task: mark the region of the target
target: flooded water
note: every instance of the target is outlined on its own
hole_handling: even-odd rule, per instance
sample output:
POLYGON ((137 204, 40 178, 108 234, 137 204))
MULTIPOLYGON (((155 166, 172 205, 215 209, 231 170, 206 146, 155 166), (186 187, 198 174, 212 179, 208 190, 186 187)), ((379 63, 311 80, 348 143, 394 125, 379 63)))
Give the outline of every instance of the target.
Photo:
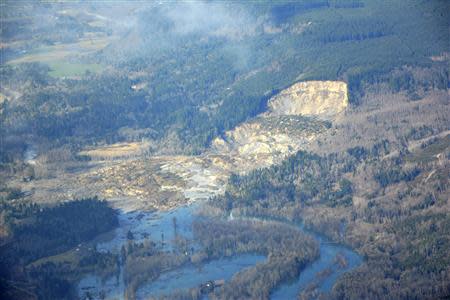
MULTIPOLYGON (((132 233, 135 242, 140 242, 148 238, 159 244, 167 251, 172 250, 171 242, 177 233, 189 239, 193 239, 191 226, 200 202, 188 206, 184 206, 169 212, 140 212, 122 213, 119 217, 119 227, 114 231, 114 236, 111 240, 97 244, 97 251, 110 251, 118 253, 122 245, 126 244, 128 232, 132 233)), ((339 276, 360 265, 363 261, 358 254, 342 245, 332 243, 323 236, 305 229, 303 225, 298 225, 298 229, 304 231, 315 238, 320 243, 320 255, 319 259, 307 266, 300 274, 296 280, 280 285, 271 295, 271 299, 296 299, 299 293, 313 284, 320 292, 329 293, 339 276)), ((220 259, 211 261, 202 265, 201 268, 191 265, 184 266, 178 269, 164 273, 157 280, 148 283, 137 289, 137 299, 145 299, 152 296, 169 294, 177 289, 187 289, 195 287, 210 280, 217 280, 221 279, 228 280, 236 273, 243 269, 264 261, 265 256, 246 254, 227 259, 220 259)), ((81 280, 78 286, 79 297, 84 297, 87 292, 95 299, 101 296, 105 299, 123 299, 125 288, 123 281, 122 269, 118 275, 104 280, 94 275, 87 276, 81 280)))
POLYGON ((188 239, 192 239, 191 225, 195 216, 195 212, 199 204, 196 203, 188 206, 183 206, 168 212, 152 212, 138 211, 119 214, 119 225, 114 234, 114 238, 109 241, 97 244, 97 250, 101 252, 114 251, 120 251, 120 249, 127 241, 127 235, 129 231, 133 234, 133 240, 136 242, 142 242, 147 238, 164 246, 164 250, 171 250, 172 241, 175 237, 175 226, 178 234, 188 239))
POLYGON ((184 290, 198 286, 210 280, 228 280, 236 273, 244 269, 255 265, 259 262, 265 261, 266 256, 246 254, 235 257, 216 260, 204 264, 200 269, 193 266, 184 267, 164 274, 157 280, 138 289, 137 294, 137 299, 148 299, 149 296, 160 296, 169 294, 177 290, 184 290))
POLYGON ((319 259, 308 265, 300 274, 297 280, 283 284, 276 289, 271 295, 271 299, 275 300, 296 299, 299 293, 312 285, 322 293, 329 293, 340 275, 357 267, 362 263, 362 259, 357 253, 342 245, 333 243, 325 237, 309 230, 306 230, 303 225, 299 225, 299 228, 315 238, 319 243, 320 255, 319 259))
POLYGON ((85 277, 79 282, 78 287, 78 294, 81 299, 98 299, 119 300, 124 299, 124 293, 125 289, 122 273, 117 276, 113 277, 104 280, 98 276, 94 275, 89 275, 85 277), (89 298, 86 296, 89 295, 89 298))

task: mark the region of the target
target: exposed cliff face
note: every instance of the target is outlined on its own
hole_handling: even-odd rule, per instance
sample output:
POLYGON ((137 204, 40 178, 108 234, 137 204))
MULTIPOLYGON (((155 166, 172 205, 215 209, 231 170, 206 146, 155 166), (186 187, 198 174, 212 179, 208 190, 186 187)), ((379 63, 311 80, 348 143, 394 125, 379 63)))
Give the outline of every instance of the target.
POLYGON ((167 160, 164 166, 161 170, 175 175, 184 181, 184 187, 182 191, 187 199, 193 201, 222 193, 228 176, 232 173, 244 173, 255 169, 269 166, 280 162, 289 155, 294 154, 312 141, 321 133, 329 128, 329 123, 323 119, 331 119, 346 108, 348 104, 346 83, 328 81, 324 82, 312 81, 298 83, 283 91, 269 101, 270 110, 254 119, 227 132, 221 137, 214 140, 210 149, 200 156, 194 157, 173 158, 173 160, 167 160))
POLYGON ((346 108, 348 104, 347 87, 346 83, 334 81, 311 81, 297 83, 281 92, 269 100, 269 111, 249 122, 245 123, 226 133, 223 138, 216 138, 212 144, 212 151, 230 156, 237 170, 251 170, 255 168, 265 167, 280 162, 283 158, 300 150, 304 144, 309 142, 326 129, 327 124, 320 120, 331 119, 346 108))
POLYGON ((68 176, 59 176, 53 179, 35 181, 30 183, 29 189, 35 189, 34 199, 50 199, 50 196, 62 199, 70 199, 75 195, 91 196, 96 195, 109 200, 117 207, 126 210, 144 209, 148 208, 169 209, 181 204, 207 198, 224 192, 228 177, 233 173, 243 173, 279 163, 287 156, 301 150, 329 127, 326 121, 345 109, 348 103, 346 85, 342 82, 320 82, 314 81, 298 83, 287 89, 271 99, 269 103, 270 110, 254 119, 226 132, 223 138, 216 138, 208 151, 198 156, 170 156, 126 158, 123 154, 135 149, 135 145, 122 144, 118 147, 105 147, 82 152, 93 159, 88 170, 68 176), (102 160, 106 157, 117 158, 114 160, 102 160))
POLYGON ((343 111, 348 105, 347 86, 345 82, 333 81, 310 81, 306 82, 299 82, 284 90, 269 100, 269 115, 297 115, 316 116, 322 118, 329 118, 343 111))

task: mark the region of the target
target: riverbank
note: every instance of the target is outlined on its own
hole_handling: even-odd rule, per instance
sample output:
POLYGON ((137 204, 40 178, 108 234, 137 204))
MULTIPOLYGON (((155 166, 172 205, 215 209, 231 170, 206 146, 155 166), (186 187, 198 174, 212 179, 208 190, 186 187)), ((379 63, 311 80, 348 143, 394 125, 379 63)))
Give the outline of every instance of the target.
MULTIPOLYGON (((316 290, 322 293, 328 293, 339 276, 357 267, 362 261, 358 255, 345 247, 331 243, 317 234, 308 231, 302 226, 295 226, 276 221, 259 220, 247 221, 241 220, 197 219, 196 212, 201 209, 201 202, 193 205, 184 206, 169 212, 144 212, 122 213, 119 219, 120 226, 115 232, 113 239, 98 244, 96 250, 118 252, 126 245, 152 242, 159 251, 176 254, 181 250, 176 246, 178 240, 187 241, 188 262, 162 273, 152 280, 142 281, 135 292, 136 299, 145 299, 149 296, 167 296, 173 293, 178 295, 191 294, 199 289, 200 285, 210 280, 225 279, 225 286, 212 292, 221 295, 235 291, 238 283, 246 287, 246 282, 256 282, 253 274, 264 274, 264 265, 271 266, 266 270, 272 275, 277 264, 289 262, 279 270, 285 272, 289 269, 288 265, 295 266, 284 253, 290 253, 289 247, 298 251, 302 255, 310 255, 304 246, 305 240, 298 245, 289 246, 296 233, 302 236, 312 234, 312 238, 318 242, 318 255, 313 255, 314 259, 308 259, 303 262, 287 277, 281 276, 278 283, 268 290, 267 299, 285 299, 294 297, 314 286, 316 290), (246 242, 241 250, 232 250, 233 240, 241 244, 246 231, 262 241, 261 245, 246 242), (286 240, 290 243, 278 242, 281 247, 272 248, 270 239, 276 239, 283 232, 286 236, 286 240), (131 231, 133 242, 126 238, 131 231), (226 242, 225 236, 233 237, 230 241, 226 242), (204 249, 216 249, 206 254, 204 249), (277 263, 279 254, 281 259, 277 263), (258 233, 263 235, 258 238, 258 233), (216 243, 220 241, 222 245, 216 243)), ((83 297, 87 293, 95 298, 101 295, 108 299, 128 294, 123 279, 128 275, 120 274, 105 281, 91 275, 86 277, 78 284, 79 296, 83 297)))

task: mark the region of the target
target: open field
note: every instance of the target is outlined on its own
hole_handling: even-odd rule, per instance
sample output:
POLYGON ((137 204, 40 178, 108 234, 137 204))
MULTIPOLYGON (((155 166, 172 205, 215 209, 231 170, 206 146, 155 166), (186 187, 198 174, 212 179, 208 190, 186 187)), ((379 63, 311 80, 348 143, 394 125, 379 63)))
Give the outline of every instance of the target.
POLYGON ((27 53, 23 56, 19 58, 12 60, 7 63, 11 64, 16 64, 28 62, 50 62, 70 57, 71 56, 83 54, 88 54, 98 50, 102 49, 108 45, 114 38, 112 37, 96 37, 98 38, 83 39, 75 43, 64 44, 60 44, 49 46, 44 46, 34 50, 34 51, 27 53))
POLYGON ((81 155, 86 155, 94 159, 111 159, 132 156, 137 156, 142 154, 148 150, 149 146, 149 142, 143 142, 139 143, 135 142, 133 143, 120 143, 98 147, 96 148, 88 149, 84 150, 79 153, 81 155))
POLYGON ((49 73, 50 76, 55 77, 70 77, 81 76, 88 72, 97 73, 103 71, 103 66, 96 64, 71 63, 62 61, 54 61, 46 63, 50 66, 51 70, 49 73))
POLYGON ((15 65, 22 63, 28 63, 37 62, 47 64, 50 68, 49 75, 56 78, 65 77, 76 77, 84 75, 88 71, 94 73, 100 73, 104 68, 102 65, 93 63, 84 63, 78 58, 81 56, 93 53, 106 47, 114 38, 110 37, 93 37, 95 38, 83 39, 75 43, 54 45, 41 47, 33 51, 26 53, 21 57, 7 62, 8 64, 15 65))

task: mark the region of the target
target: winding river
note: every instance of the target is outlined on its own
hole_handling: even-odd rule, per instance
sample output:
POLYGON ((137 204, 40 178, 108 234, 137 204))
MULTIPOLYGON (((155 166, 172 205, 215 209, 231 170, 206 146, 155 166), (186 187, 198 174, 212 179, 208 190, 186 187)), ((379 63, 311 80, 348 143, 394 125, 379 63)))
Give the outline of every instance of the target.
MULTIPOLYGON (((320 244, 320 255, 319 259, 307 266, 296 280, 282 284, 271 294, 271 299, 296 299, 299 292, 312 287, 323 293, 329 293, 340 275, 357 267, 362 263, 361 256, 345 246, 333 243, 323 236, 306 229, 300 223, 297 228, 313 236, 320 244)), ((122 213, 119 217, 119 227, 114 231, 114 236, 111 240, 99 243, 97 247, 97 251, 120 251, 121 246, 126 243, 128 230, 133 233, 134 239, 138 242, 148 238, 158 242, 166 241, 166 250, 171 250, 170 242, 174 237, 173 219, 176 219, 178 233, 188 238, 192 238, 191 224, 195 217, 195 212, 200 204, 196 203, 188 206, 183 206, 170 212, 140 212, 122 213)), ((166 295, 177 289, 186 289, 195 287, 209 280, 223 279, 228 280, 236 273, 245 268, 250 267, 264 260, 265 256, 246 254, 227 259, 214 260, 203 265, 200 269, 190 265, 162 274, 157 280, 144 285, 137 290, 137 299, 146 299, 152 296, 166 295)), ((125 287, 123 283, 122 274, 102 281, 98 276, 92 275, 87 276, 81 280, 78 286, 79 296, 83 297, 88 291, 91 296, 98 297, 101 290, 106 299, 123 299, 125 287)))
POLYGON ((313 231, 306 229, 303 224, 299 224, 298 228, 303 231, 312 236, 319 242, 320 255, 319 259, 310 264, 301 272, 299 277, 295 281, 283 284, 274 291, 271 296, 271 300, 297 299, 297 295, 302 291, 310 287, 316 288, 320 293, 329 293, 340 275, 357 267, 362 263, 362 258, 355 252, 349 248, 343 245, 334 243, 324 236, 313 231))

